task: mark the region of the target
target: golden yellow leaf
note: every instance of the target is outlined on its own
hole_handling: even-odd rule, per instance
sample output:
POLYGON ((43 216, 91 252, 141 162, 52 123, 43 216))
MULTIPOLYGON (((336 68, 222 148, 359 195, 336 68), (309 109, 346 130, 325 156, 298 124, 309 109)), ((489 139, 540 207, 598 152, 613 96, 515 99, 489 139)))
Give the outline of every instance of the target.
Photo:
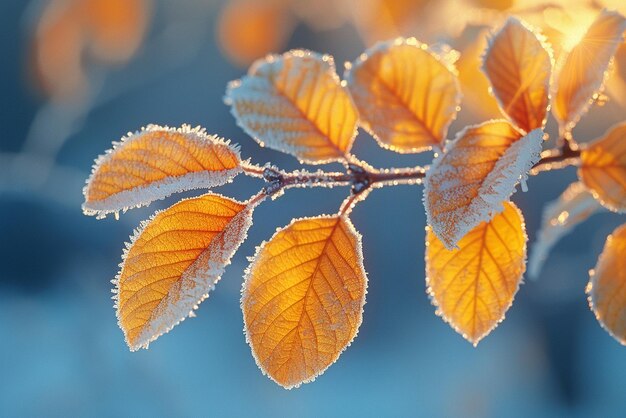
POLYGON ((118 320, 130 349, 147 348, 149 343, 168 331, 188 316, 216 285, 234 253, 246 237, 252 221, 252 212, 263 197, 257 197, 243 203, 215 194, 209 193, 199 197, 183 200, 164 211, 158 212, 136 231, 125 251, 120 271, 115 281, 117 294, 116 303, 118 320))
POLYGON ((626 212, 626 123, 622 123, 613 127, 602 137, 597 139, 581 152, 581 160, 578 174, 583 183, 590 189, 595 198, 599 200, 604 206, 613 211, 626 212))
POLYGON ((594 270, 590 271, 590 280, 587 287, 587 292, 590 306, 598 320, 608 333, 623 345, 626 345, 626 223, 616 229, 608 238, 594 270))
POLYGON ((525 267, 527 237, 523 217, 518 208, 512 202, 504 202, 504 211, 494 217, 488 222, 481 223, 461 239, 458 249, 448 250, 429 227, 427 231, 426 246, 426 271, 428 292, 440 315, 461 335, 475 345, 498 325, 511 305, 521 282, 525 267))
POLYGON ((552 104, 553 113, 559 122, 562 130, 571 130, 581 117, 588 109, 594 97, 602 88, 609 65, 619 45, 623 40, 623 34, 626 29, 626 20, 620 13, 603 10, 589 28, 578 44, 574 47, 560 64, 557 71, 558 75, 557 79, 553 86, 554 90, 552 104))
POLYGON ((294 25, 287 6, 284 0, 230 0, 224 6, 219 16, 217 32, 220 47, 227 57, 238 65, 247 66, 256 59, 274 51, 281 50, 288 39, 294 25))
POLYGON ((85 200, 83 210, 85 214, 103 216, 108 213, 146 205, 157 199, 162 199, 173 193, 193 189, 214 187, 227 183, 241 171, 239 151, 227 142, 213 135, 209 135, 201 128, 194 128, 184 125, 179 129, 150 125, 146 128, 127 136, 119 143, 114 143, 114 148, 97 159, 84 191, 85 200))
POLYGON ((269 56, 265 59, 256 61, 251 67, 247 76, 230 83, 227 89, 225 101, 231 106, 231 111, 242 128, 260 144, 295 156, 302 161, 313 164, 318 164, 343 160, 349 152, 356 134, 358 114, 355 106, 347 90, 341 83, 335 71, 333 57, 302 50, 294 50, 279 56, 269 56))
POLYGON ((361 116, 361 125, 377 139, 381 146, 400 152, 418 152, 442 145, 449 125, 456 116, 461 97, 455 69, 445 58, 428 49, 425 45, 412 38, 407 39, 399 38, 394 41, 378 44, 364 53, 353 65, 348 67, 345 77, 361 116))
POLYGON ((424 198, 428 222, 433 231, 448 248, 452 249, 461 238, 481 222, 490 220, 492 214, 502 211, 501 203, 509 198, 520 179, 523 183, 530 168, 538 161, 544 135, 540 129, 535 129, 525 136, 506 120, 486 122, 480 125, 470 126, 458 134, 455 140, 447 144, 445 153, 434 160, 425 177, 424 198))
POLYGON ((491 83, 492 92, 499 102, 502 112, 518 126, 527 133, 536 128, 543 128, 546 121, 546 115, 549 102, 549 86, 552 67, 552 58, 543 37, 518 19, 511 17, 506 22, 502 28, 490 39, 488 48, 483 58, 483 69, 491 83))
POLYGON ((361 322, 367 284, 367 280, 362 261, 362 250, 360 237, 347 217, 336 215, 295 220, 258 248, 256 256, 248 271, 242 292, 242 299, 246 336, 258 364, 262 371, 279 384, 288 389, 313 380, 335 361, 356 335, 361 322))

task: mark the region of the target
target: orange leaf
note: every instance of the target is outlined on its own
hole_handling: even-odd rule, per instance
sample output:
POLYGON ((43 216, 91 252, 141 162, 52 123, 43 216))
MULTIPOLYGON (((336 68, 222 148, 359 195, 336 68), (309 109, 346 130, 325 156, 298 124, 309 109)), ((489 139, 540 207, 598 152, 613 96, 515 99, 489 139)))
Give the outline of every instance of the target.
POLYGON ((610 210, 620 212, 626 212, 626 122, 613 127, 602 137, 597 139, 581 152, 581 161, 578 173, 579 177, 601 203, 610 210))
POLYGON ((301 50, 294 50, 279 56, 270 56, 253 64, 250 69, 248 75, 237 81, 231 82, 227 89, 225 102, 231 106, 231 111, 242 128, 260 144, 295 156, 302 161, 313 164, 343 160, 350 150, 356 133, 358 113, 347 90, 342 86, 336 73, 332 57, 301 50))
POLYGON ((448 144, 446 152, 435 159, 425 176, 424 200, 428 222, 434 232, 448 248, 452 249, 464 235, 483 221, 488 221, 493 214, 502 210, 501 203, 509 198, 520 180, 524 181, 530 168, 539 160, 543 137, 541 129, 535 129, 525 136, 507 121, 490 121, 482 124, 468 127, 457 135, 456 139, 448 144))
POLYGON ((588 109, 595 94, 601 91, 609 65, 619 45, 623 39, 623 34, 626 29, 626 20, 620 13, 603 10, 589 28, 583 38, 570 52, 559 66, 558 77, 554 85, 555 92, 553 96, 552 105, 554 115, 559 122, 562 130, 571 130, 581 117, 588 109))
POLYGON ((577 182, 570 185, 557 200, 549 203, 543 211, 542 224, 537 236, 537 240, 532 247, 531 253, 529 259, 529 273, 530 277, 536 278, 539 274, 548 255, 553 246, 563 237, 579 224, 603 208, 598 202, 581 182, 577 182))
POLYGON ((418 152, 435 147, 441 147, 449 125, 456 116, 461 97, 455 69, 445 58, 427 49, 426 45, 420 43, 414 38, 405 39, 399 38, 392 42, 380 43, 367 51, 347 70, 345 77, 361 116, 361 125, 377 139, 381 146, 399 152, 418 152))
POLYGON ((489 221, 481 223, 460 240, 458 249, 448 250, 429 227, 427 231, 426 246, 426 271, 428 292, 438 309, 437 313, 466 339, 475 345, 502 321, 506 312, 510 307, 521 282, 525 267, 527 237, 522 214, 512 202, 504 202, 504 211, 489 221))
POLYGON ((209 135, 201 128, 192 128, 186 125, 178 129, 149 125, 148 127, 126 137, 119 143, 114 143, 114 148, 97 159, 84 191, 85 200, 83 210, 85 214, 103 216, 108 213, 146 205, 157 199, 162 199, 175 192, 201 188, 209 188, 225 184, 241 171, 239 150, 227 142, 213 135, 209 135))
POLYGON ((498 99, 501 110, 508 117, 521 129, 528 132, 536 128, 543 128, 546 121, 546 115, 549 102, 549 87, 552 65, 552 59, 542 36, 516 18, 511 17, 489 42, 489 46, 483 60, 483 68, 491 84, 493 94, 498 99))
POLYGON ((590 279, 586 290, 589 297, 589 304, 599 322, 607 331, 612 336, 623 345, 626 345, 626 291, 626 239, 626 223, 616 229, 608 238, 594 270, 590 271, 590 279))
POLYGON ((242 292, 242 308, 244 315, 246 336, 258 364, 265 374, 284 387, 291 388, 313 380, 330 366, 355 337, 361 324, 367 284, 367 280, 362 261, 362 250, 360 237, 347 217, 336 215, 295 220, 258 248, 256 256, 248 271, 242 292))
POLYGON ((263 198, 254 198, 244 204, 216 194, 209 193, 199 197, 183 200, 164 211, 158 212, 135 232, 124 254, 121 270, 116 279, 116 305, 119 324, 124 332, 127 343, 132 351, 143 348, 186 318, 205 299, 220 279, 233 254, 246 237, 252 221, 252 211, 263 198))

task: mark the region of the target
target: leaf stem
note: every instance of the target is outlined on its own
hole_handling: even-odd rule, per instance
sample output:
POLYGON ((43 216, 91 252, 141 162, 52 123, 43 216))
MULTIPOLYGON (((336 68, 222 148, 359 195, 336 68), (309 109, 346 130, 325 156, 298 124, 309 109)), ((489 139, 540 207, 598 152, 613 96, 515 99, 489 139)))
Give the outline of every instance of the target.
MULTIPOLYGON (((426 174, 428 167, 414 167, 383 169, 375 169, 368 164, 353 157, 346 164, 346 172, 328 172, 321 170, 314 171, 298 170, 291 172, 286 172, 268 164, 263 167, 246 161, 241 164, 245 174, 255 177, 263 178, 267 184, 264 189, 265 195, 276 198, 283 194, 286 189, 295 188, 351 186, 351 195, 355 196, 371 189, 390 185, 394 186, 406 184, 410 185, 421 184, 426 174)), ((558 169, 578 163, 581 150, 573 141, 564 141, 561 147, 542 152, 541 158, 531 169, 530 174, 535 175, 540 172, 558 169)), ((353 199, 354 203, 364 199, 353 199)))

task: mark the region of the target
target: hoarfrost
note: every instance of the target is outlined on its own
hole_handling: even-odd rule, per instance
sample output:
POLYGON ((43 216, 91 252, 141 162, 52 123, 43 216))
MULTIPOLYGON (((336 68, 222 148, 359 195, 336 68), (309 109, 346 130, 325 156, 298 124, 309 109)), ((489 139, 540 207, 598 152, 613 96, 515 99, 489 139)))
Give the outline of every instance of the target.
MULTIPOLYGON (((231 181, 241 170, 240 163, 235 167, 216 170, 200 169, 194 169, 182 175, 168 176, 156 181, 152 181, 136 187, 131 187, 103 198, 94 199, 89 197, 93 188, 99 187, 98 183, 108 184, 111 180, 100 176, 107 176, 109 172, 121 176, 121 173, 112 171, 111 163, 120 152, 146 153, 149 151, 140 149, 129 151, 135 142, 144 139, 144 135, 159 132, 166 134, 176 133, 183 134, 190 148, 196 147, 209 153, 216 150, 212 147, 228 148, 237 161, 240 161, 239 148, 228 141, 214 135, 210 135, 201 127, 192 128, 188 125, 184 125, 180 128, 172 128, 165 126, 149 125, 139 131, 127 135, 119 142, 114 142, 112 148, 96 159, 90 175, 83 190, 85 201, 82 206, 85 215, 94 215, 100 219, 111 213, 115 214, 117 220, 119 211, 125 211, 134 208, 148 205, 154 201, 162 199, 174 193, 196 189, 207 189, 223 185, 231 181)), ((157 160, 150 163, 152 166, 126 160, 119 162, 128 168, 129 176, 134 177, 147 169, 159 171, 159 159, 162 159, 161 165, 170 164, 179 165, 173 156, 165 154, 156 156, 157 160)), ((182 150, 188 153, 192 155, 189 150, 182 150)), ((151 155, 151 159, 156 158, 151 155)))
POLYGON ((357 113, 356 108, 346 88, 340 84, 332 57, 302 50, 294 50, 279 56, 271 55, 254 63, 248 74, 241 79, 229 83, 224 100, 227 105, 231 106, 231 112, 241 128, 261 145, 296 156, 301 161, 313 164, 319 164, 339 160, 348 152, 357 133, 357 113), (317 102, 317 110, 310 107, 317 102), (338 115, 333 120, 332 115, 338 115))
MULTIPOLYGON (((476 176, 481 173, 476 171, 475 167, 489 162, 493 157, 487 147, 478 148, 462 142, 466 131, 462 131, 453 142, 448 143, 447 151, 436 159, 426 174, 424 192, 424 201, 428 223, 435 233, 448 249, 453 249, 458 241, 468 232, 482 222, 490 220, 493 215, 503 210, 502 203, 508 199, 514 191, 516 183, 526 180, 529 170, 539 159, 543 138, 542 129, 536 129, 511 144, 502 155, 498 156, 494 166, 484 178, 476 176), (475 162, 471 161, 482 149, 488 157, 488 162, 475 162)), ((474 128, 480 129, 486 124, 474 128)), ((487 124, 503 122, 487 122, 487 124)))
MULTIPOLYGON (((131 344, 127 337, 127 342, 132 352, 142 348, 148 348, 149 344, 160 336, 168 332, 187 317, 195 316, 193 311, 197 309, 199 304, 208 297, 221 277, 225 269, 230 263, 233 255, 247 236, 247 232, 252 224, 252 214, 256 206, 264 199, 264 195, 258 195, 246 202, 247 206, 233 217, 225 228, 212 239, 210 244, 188 268, 160 302, 151 315, 151 320, 145 324, 135 343, 131 344)), ((148 225, 161 211, 159 211, 137 228, 123 254, 122 269, 130 249, 148 225)), ((119 327, 123 329, 121 322, 121 314, 118 302, 119 294, 119 280, 122 270, 120 270, 114 282, 117 288, 114 295, 119 327)))

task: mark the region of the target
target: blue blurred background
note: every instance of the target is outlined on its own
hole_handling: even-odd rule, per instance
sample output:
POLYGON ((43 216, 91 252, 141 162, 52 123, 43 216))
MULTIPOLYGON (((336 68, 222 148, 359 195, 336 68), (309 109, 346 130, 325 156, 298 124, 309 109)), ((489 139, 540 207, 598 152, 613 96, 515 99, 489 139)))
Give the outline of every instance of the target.
MULTIPOLYGON (((260 147, 237 127, 222 99, 226 83, 244 74, 245 67, 219 39, 219 15, 225 4, 216 0, 155 1, 144 8, 145 31, 136 50, 118 59, 99 58, 82 44, 80 59, 87 86, 42 90, 42 74, 51 65, 41 57, 42 17, 55 1, 3 0, 0 4, 0 52, 3 59, 0 74, 0 416, 362 416, 623 416, 626 406, 626 350, 603 331, 588 308, 584 288, 605 238, 625 218, 605 212, 594 216, 556 246, 538 280, 524 283, 504 322, 475 349, 435 315, 424 289, 424 216, 420 185, 378 189, 353 211, 352 219, 363 238, 369 289, 363 324, 355 342, 322 377, 296 390, 285 391, 258 371, 244 338, 239 299, 243 271, 256 246, 293 217, 336 212, 348 189, 290 190, 282 198, 259 206, 251 232, 215 291, 192 318, 141 352, 130 353, 116 324, 110 291, 125 240, 142 219, 176 200, 171 199, 124 214, 119 221, 109 218, 100 221, 81 215, 82 189, 94 158, 124 134, 149 123, 200 125, 241 145, 243 155, 260 164, 270 161, 287 170, 299 167, 294 158, 260 147)), ((321 28, 289 11, 288 34, 275 48, 303 47, 335 55, 338 64, 355 59, 370 41, 364 34, 368 20, 357 25, 345 18, 321 28)), ((545 204, 554 199, 577 177, 574 168, 531 177, 528 193, 517 193, 513 199, 524 212, 532 246, 545 204)), ((381 150, 371 138, 361 132, 353 149, 357 155, 380 167, 427 164, 432 155, 408 156, 381 150)), ((612 99, 602 108, 595 108, 575 132, 582 139, 592 139, 625 114, 622 106, 612 99)), ((419 25, 398 29, 430 42, 443 40, 461 46, 479 32, 469 27, 460 34, 440 33, 419 25)), ((258 180, 241 178, 219 191, 237 198, 247 198, 262 186, 258 180)), ((482 118, 479 102, 465 108, 449 132, 482 118)), ((62 42, 53 48, 70 48, 62 42)))

